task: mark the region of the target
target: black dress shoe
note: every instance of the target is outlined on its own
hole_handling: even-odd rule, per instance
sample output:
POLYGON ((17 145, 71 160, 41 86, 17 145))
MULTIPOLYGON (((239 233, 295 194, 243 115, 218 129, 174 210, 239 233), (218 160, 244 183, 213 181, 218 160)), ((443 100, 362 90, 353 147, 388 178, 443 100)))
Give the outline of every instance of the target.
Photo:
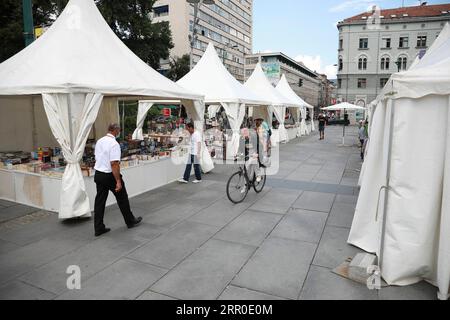
POLYGON ((142 220, 142 217, 137 217, 139 218, 136 218, 134 222, 130 224, 127 225, 129 229, 136 227, 142 220))
POLYGON ((105 228, 103 229, 95 232, 95 236, 98 237, 102 235, 111 231, 111 229, 109 228, 105 228))

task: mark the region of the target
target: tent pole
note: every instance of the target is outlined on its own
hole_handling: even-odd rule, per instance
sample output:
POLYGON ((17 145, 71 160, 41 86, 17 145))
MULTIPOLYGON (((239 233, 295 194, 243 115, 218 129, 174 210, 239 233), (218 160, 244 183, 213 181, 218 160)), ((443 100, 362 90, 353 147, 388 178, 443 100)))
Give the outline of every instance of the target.
POLYGON ((72 116, 71 103, 72 93, 69 93, 68 96, 68 113, 69 131, 70 143, 71 151, 73 152, 74 145, 73 138, 73 131, 72 116))
POLYGON ((383 213, 383 217, 381 235, 380 252, 379 254, 378 265, 381 271, 382 269, 382 265, 384 257, 385 232, 386 226, 386 220, 388 205, 388 194, 390 190, 390 185, 391 163, 392 153, 393 135, 393 131, 395 116, 395 109, 394 105, 396 100, 392 100, 391 111, 390 123, 389 134, 389 139, 387 157, 386 183, 385 190, 384 204, 383 213))

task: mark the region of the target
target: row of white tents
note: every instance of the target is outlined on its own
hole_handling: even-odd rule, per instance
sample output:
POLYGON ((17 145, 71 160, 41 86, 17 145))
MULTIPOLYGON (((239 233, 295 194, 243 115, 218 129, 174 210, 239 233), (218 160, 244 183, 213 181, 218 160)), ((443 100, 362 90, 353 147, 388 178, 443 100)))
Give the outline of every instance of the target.
MULTIPOLYGON (((193 92, 198 92, 204 96, 204 103, 208 106, 210 116, 216 115, 220 108, 224 109, 233 132, 228 155, 231 159, 237 153, 239 146, 239 131, 245 118, 247 106, 252 106, 256 115, 271 123, 273 113, 280 124, 278 141, 289 141, 284 124, 287 108, 295 108, 298 112, 297 119, 302 118, 301 124, 298 131, 298 136, 308 134, 306 126, 306 109, 309 108, 312 116, 315 108, 308 104, 294 92, 283 75, 277 87, 273 87, 267 78, 259 62, 251 76, 244 85, 236 80, 227 70, 220 59, 212 43, 210 43, 202 57, 196 65, 190 72, 177 82, 180 86, 193 92)), ((142 132, 143 120, 150 109, 148 103, 140 104, 135 138, 142 139, 142 132)), ((311 129, 314 130, 313 120, 311 129)), ((203 123, 198 124, 203 128, 203 123)))
MULTIPOLYGON (((35 112, 35 97, 41 97, 46 116, 52 133, 61 147, 64 156, 68 163, 62 179, 61 202, 58 216, 63 219, 90 215, 89 201, 79 163, 82 158, 87 138, 96 119, 102 104, 108 97, 136 97, 147 102, 140 106, 138 121, 142 128, 143 119, 153 103, 158 100, 177 101, 185 106, 189 118, 193 120, 198 130, 203 130, 205 109, 205 104, 224 106, 234 133, 232 150, 237 150, 239 141, 238 131, 244 118, 245 105, 266 106, 269 113, 273 111, 280 123, 281 128, 284 128, 285 107, 312 108, 299 98, 291 99, 284 96, 270 84, 259 66, 250 81, 243 85, 233 78, 220 61, 211 44, 202 59, 191 72, 176 84, 154 70, 141 60, 120 41, 110 28, 100 13, 93 0, 70 0, 63 12, 45 34, 26 48, 0 65, 0 112, 4 112, 14 99, 21 98, 16 118, 25 116, 24 112, 31 113, 35 112)), ((207 172, 211 169, 212 161, 207 153, 204 160, 207 172)), ((4 139, 13 139, 10 133, 5 132, 4 139)), ((288 91, 285 85, 281 83, 280 90, 288 91)))
POLYGON ((445 300, 449 299, 450 273, 450 27, 448 23, 423 58, 415 61, 408 71, 394 74, 376 101, 370 105, 371 124, 369 145, 360 180, 361 189, 348 242, 369 252, 377 254, 382 277, 390 285, 409 285, 425 280, 440 288, 438 297, 445 300))

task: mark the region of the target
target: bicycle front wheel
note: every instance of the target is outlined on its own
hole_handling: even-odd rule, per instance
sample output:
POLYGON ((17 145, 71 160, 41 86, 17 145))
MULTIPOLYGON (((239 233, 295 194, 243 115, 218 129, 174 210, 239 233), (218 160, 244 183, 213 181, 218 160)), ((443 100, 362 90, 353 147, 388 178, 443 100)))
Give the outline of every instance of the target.
POLYGON ((245 199, 248 193, 249 189, 249 184, 243 172, 239 171, 232 175, 229 180, 227 184, 227 194, 228 198, 232 203, 237 204, 242 203, 245 199))

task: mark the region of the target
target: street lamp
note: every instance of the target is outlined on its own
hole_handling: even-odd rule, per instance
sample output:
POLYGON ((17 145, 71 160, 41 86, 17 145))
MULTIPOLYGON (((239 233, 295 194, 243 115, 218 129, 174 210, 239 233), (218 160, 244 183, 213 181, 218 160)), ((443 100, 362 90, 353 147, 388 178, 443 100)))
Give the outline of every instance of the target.
POLYGON ((199 21, 198 16, 199 7, 203 4, 207 5, 211 5, 215 4, 215 0, 186 0, 187 2, 188 3, 193 5, 194 7, 194 14, 193 29, 192 34, 190 38, 190 69, 193 69, 193 50, 197 36, 197 30, 196 28, 199 21))

